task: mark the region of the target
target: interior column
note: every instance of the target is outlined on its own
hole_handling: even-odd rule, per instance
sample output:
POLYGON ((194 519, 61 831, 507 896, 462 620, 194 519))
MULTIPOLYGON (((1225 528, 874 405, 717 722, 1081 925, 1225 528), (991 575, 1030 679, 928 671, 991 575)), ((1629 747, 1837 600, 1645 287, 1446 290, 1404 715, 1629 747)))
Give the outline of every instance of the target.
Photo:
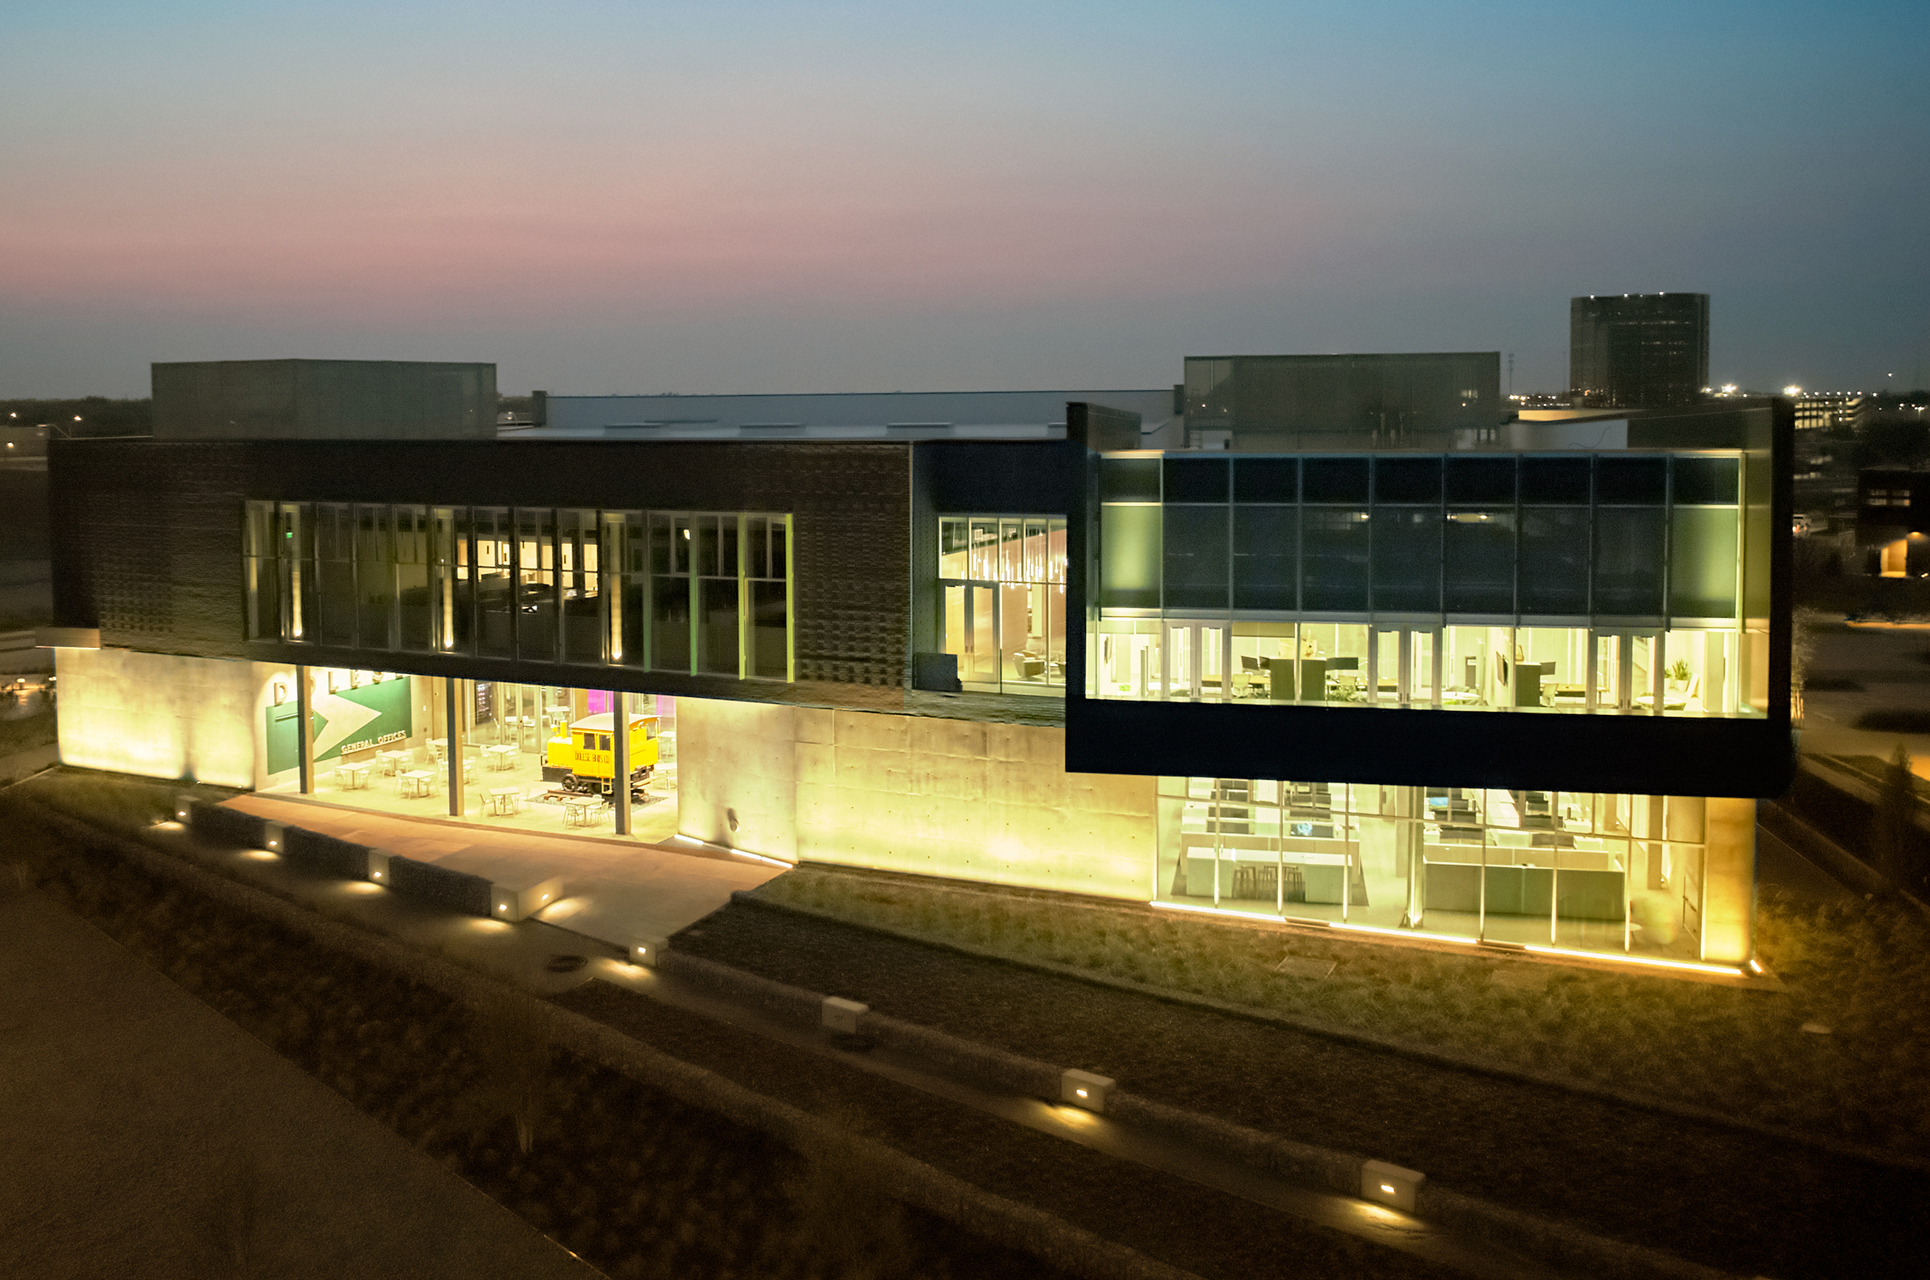
POLYGON ((463 817, 463 749, 461 711, 457 696, 457 680, 446 676, 444 684, 445 734, 447 777, 448 813, 453 817, 463 817))
POLYGON ((627 835, 631 832, 630 741, 625 693, 612 690, 611 697, 613 732, 613 806, 615 835, 627 835))
POLYGON ((1426 806, 1423 789, 1411 786, 1389 788, 1396 822, 1395 849, 1406 871, 1407 899, 1404 924, 1412 928, 1422 928, 1424 915, 1425 866, 1424 861, 1425 840, 1424 817, 1426 806))
POLYGON ((313 794, 315 778, 310 669, 305 666, 296 666, 296 683, 298 733, 298 789, 301 794, 313 794))

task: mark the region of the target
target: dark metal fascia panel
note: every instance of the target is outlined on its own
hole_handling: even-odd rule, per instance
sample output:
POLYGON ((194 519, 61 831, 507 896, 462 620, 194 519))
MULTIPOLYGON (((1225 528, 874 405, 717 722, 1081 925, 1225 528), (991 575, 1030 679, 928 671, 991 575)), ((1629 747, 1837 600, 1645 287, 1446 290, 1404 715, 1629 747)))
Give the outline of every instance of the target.
POLYGON ((1066 709, 1066 769, 1074 772, 1281 779, 1285 780, 1768 798, 1785 792, 1796 761, 1788 729, 1768 721, 1613 715, 1535 714, 1321 707, 1253 707, 1090 699, 1069 692, 1066 709))

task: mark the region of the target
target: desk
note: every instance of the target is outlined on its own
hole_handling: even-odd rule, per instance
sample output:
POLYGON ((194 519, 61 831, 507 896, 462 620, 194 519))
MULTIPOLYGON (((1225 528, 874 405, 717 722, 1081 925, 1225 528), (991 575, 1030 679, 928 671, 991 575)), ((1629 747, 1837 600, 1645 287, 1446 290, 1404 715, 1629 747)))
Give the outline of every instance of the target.
POLYGON ((490 771, 506 771, 512 768, 519 749, 513 746, 497 745, 484 748, 483 753, 490 771))
POLYGON ((425 798, 429 796, 431 787, 436 776, 435 772, 424 770, 412 770, 400 774, 401 794, 406 798, 425 798))
POLYGON ((595 811, 601 806, 601 800, 587 796, 574 796, 562 802, 567 826, 592 826, 595 811))
POLYGON ((335 772, 342 790, 367 789, 372 766, 367 762, 339 765, 335 772))
POLYGON ((521 789, 517 787, 502 787, 489 790, 485 795, 485 813, 506 816, 512 815, 520 810, 521 789))

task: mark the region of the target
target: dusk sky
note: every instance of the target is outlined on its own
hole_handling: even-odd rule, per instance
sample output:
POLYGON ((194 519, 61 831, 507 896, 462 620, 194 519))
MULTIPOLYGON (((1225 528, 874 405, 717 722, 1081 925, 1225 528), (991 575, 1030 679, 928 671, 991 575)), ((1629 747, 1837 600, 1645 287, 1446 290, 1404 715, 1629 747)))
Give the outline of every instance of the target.
POLYGON ((1490 349, 1514 352, 1516 391, 1565 385, 1569 295, 1681 289, 1712 294, 1712 378, 1757 387, 1899 387, 1930 379, 1930 3, 1710 3, 895 3, 270 3, 9 0, 0 16, 0 396, 146 395, 149 361, 282 357, 495 360, 505 392, 598 393, 1140 387, 1176 382, 1185 354, 1490 349))

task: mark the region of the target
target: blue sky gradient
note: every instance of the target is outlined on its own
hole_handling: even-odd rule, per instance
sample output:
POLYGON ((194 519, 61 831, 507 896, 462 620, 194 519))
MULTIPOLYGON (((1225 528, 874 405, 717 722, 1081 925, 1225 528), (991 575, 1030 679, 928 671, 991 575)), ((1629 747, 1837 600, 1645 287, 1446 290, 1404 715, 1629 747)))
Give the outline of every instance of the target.
POLYGON ((951 389, 1147 385, 1176 381, 1183 355, 1211 352, 1496 349, 1516 353, 1515 389, 1557 389, 1566 381, 1566 300, 1572 293, 1699 289, 1713 295, 1712 376, 1757 387, 1900 385, 1930 377, 1930 96, 1921 85, 1930 7, 1918 4, 778 4, 118 4, 12 2, 0 16, 0 395, 144 394, 149 360, 306 356, 497 360, 504 389, 570 392, 951 389))

